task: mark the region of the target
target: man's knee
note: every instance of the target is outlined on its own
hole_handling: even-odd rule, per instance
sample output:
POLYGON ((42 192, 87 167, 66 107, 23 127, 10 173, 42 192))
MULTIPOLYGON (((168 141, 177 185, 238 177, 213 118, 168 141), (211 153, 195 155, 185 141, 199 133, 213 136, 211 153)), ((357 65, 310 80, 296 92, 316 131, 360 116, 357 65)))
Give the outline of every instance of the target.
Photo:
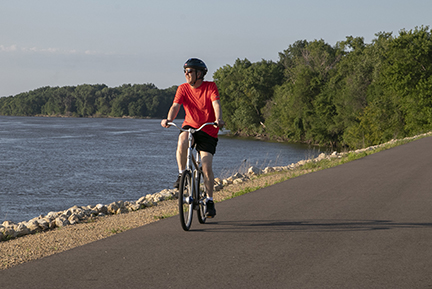
POLYGON ((179 134, 178 141, 178 147, 180 150, 184 150, 185 149, 188 147, 188 133, 186 132, 181 132, 183 133, 179 134))
POLYGON ((210 153, 205 152, 201 152, 201 158, 203 170, 204 174, 208 175, 212 173, 212 165, 213 155, 210 153))

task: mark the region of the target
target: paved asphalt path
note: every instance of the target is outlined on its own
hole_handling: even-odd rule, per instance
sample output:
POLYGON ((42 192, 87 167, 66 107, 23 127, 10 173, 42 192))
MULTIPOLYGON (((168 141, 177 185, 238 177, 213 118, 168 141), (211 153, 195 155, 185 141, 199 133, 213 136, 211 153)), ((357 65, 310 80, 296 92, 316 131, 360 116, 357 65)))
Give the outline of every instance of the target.
POLYGON ((432 136, 366 157, 337 167, 299 177, 217 204, 217 217, 202 226, 195 218, 190 232, 184 232, 176 216, 55 255, 0 271, 1 288, 187 288, 191 287, 200 288, 432 288, 432 136))

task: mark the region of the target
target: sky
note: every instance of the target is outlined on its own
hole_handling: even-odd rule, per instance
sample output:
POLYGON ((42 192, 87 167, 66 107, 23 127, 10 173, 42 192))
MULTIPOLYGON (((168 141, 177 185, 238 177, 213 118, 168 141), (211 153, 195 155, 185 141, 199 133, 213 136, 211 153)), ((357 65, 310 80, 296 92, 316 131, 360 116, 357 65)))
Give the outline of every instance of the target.
POLYGON ((363 37, 366 43, 371 43, 377 32, 391 32, 397 37, 402 29, 410 30, 422 26, 432 26, 432 0, 326 0, 267 0, 263 1, 251 0, 106 0, 0 0, 0 97, 14 95, 46 86, 74 86, 82 84, 105 84, 111 88, 125 84, 138 84, 151 83, 162 89, 185 82, 182 65, 190 56, 202 59, 210 70, 205 80, 212 80, 213 72, 226 65, 233 65, 237 59, 247 59, 252 62, 267 60, 278 61, 280 53, 299 40, 313 41, 321 39, 333 46, 348 36, 363 37))

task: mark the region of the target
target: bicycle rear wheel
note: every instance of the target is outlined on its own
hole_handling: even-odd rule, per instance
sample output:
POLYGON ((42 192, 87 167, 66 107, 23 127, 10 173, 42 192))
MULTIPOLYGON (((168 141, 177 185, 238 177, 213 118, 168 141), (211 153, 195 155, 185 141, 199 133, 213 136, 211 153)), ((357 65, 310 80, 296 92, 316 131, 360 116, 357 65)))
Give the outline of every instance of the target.
POLYGON ((204 182, 204 178, 201 169, 201 173, 198 173, 197 179, 198 183, 197 194, 198 198, 198 209, 197 213, 198 219, 201 224, 204 224, 206 221, 206 215, 207 209, 206 202, 205 202, 207 197, 206 190, 204 182))
POLYGON ((185 171, 182 175, 180 180, 179 191, 179 210, 180 220, 183 230, 187 231, 190 229, 192 221, 193 209, 192 186, 192 180, 190 171, 185 171))

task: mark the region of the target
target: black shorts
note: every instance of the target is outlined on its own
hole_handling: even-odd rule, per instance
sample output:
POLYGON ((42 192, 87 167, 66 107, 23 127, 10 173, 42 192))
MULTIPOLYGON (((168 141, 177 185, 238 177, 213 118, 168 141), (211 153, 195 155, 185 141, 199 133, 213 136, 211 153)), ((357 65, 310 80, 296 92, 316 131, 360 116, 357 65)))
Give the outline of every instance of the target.
MULTIPOLYGON (((202 131, 199 131, 192 134, 194 138, 194 146, 198 152, 203 151, 211 153, 213 156, 215 153, 218 140, 218 138, 215 138, 206 133, 202 131)), ((188 129, 192 127, 187 125, 182 128, 184 129, 188 129)))

